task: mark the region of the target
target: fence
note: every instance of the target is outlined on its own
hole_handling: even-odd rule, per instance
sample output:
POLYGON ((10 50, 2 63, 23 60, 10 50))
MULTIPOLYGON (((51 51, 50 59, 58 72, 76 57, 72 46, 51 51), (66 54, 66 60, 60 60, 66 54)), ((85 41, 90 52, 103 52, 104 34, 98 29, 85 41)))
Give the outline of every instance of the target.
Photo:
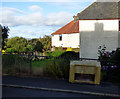
POLYGON ((49 57, 45 56, 41 56, 33 55, 33 53, 25 53, 27 54, 22 53, 18 54, 12 53, 6 53, 8 54, 3 54, 2 58, 3 60, 2 59, 3 73, 7 74, 5 73, 10 74, 16 74, 20 75, 24 73, 24 74, 31 75, 32 75, 32 70, 33 72, 32 68, 32 64, 33 60, 40 59, 45 59, 49 57))
POLYGON ((24 75, 22 74, 29 75, 35 75, 36 72, 36 75, 41 75, 43 71, 42 69, 45 68, 42 65, 46 65, 48 67, 49 71, 50 71, 48 75, 53 75, 55 77, 63 77, 68 78, 69 74, 70 60, 94 60, 100 61, 102 66, 101 69, 102 73, 102 77, 104 77, 101 79, 110 79, 108 78, 112 77, 114 78, 120 80, 117 77, 118 76, 120 76, 120 61, 112 60, 101 60, 95 59, 81 58, 79 59, 77 56, 77 58, 69 56, 65 57, 50 57, 46 56, 36 55, 32 53, 28 53, 24 54, 25 53, 15 54, 11 53, 13 54, 8 53, 10 54, 4 54, 3 57, 3 73, 18 75, 24 75), (36 67, 38 66, 35 65, 41 65, 41 66, 36 67), (63 68, 58 68, 61 66, 63 68), (116 78, 114 77, 116 76, 116 78))

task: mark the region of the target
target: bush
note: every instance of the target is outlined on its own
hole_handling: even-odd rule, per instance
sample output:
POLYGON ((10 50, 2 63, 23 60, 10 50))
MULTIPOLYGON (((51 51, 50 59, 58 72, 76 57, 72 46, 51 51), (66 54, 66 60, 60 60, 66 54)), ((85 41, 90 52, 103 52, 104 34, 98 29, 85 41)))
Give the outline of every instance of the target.
POLYGON ((5 51, 5 52, 10 53, 12 53, 16 51, 12 48, 7 48, 5 51))
POLYGON ((58 57, 66 51, 49 51, 49 53, 48 51, 46 55, 49 57, 58 57))
POLYGON ((99 55, 99 60, 101 60, 101 65, 104 66, 114 66, 115 65, 119 67, 120 69, 120 48, 118 48, 114 51, 110 52, 106 51, 106 48, 104 48, 99 50, 98 49, 99 55))
POLYGON ((112 51, 111 54, 111 60, 115 60, 116 62, 113 63, 120 68, 120 48, 117 48, 116 51, 112 51))
POLYGON ((66 51, 68 52, 63 51, 65 52, 61 51, 63 52, 59 51, 60 52, 55 51, 54 53, 53 51, 51 56, 57 56, 59 57, 55 57, 51 59, 51 61, 45 69, 45 73, 52 77, 57 79, 60 78, 68 79, 69 78, 69 74, 70 60, 79 59, 79 53, 76 53, 72 51, 66 51))
POLYGON ((104 46, 103 48, 99 47, 101 48, 97 51, 99 51, 99 56, 100 54, 99 59, 103 61, 101 61, 102 71, 102 75, 101 76, 102 80, 116 82, 120 82, 120 77, 119 79, 120 75, 120 48, 118 48, 114 51, 110 52, 106 51, 106 47, 104 46))
POLYGON ((77 53, 72 51, 68 51, 63 53, 58 57, 70 60, 75 60, 79 59, 79 53, 77 53))
POLYGON ((51 59, 51 63, 46 67, 44 71, 46 72, 44 73, 46 73, 51 77, 55 78, 56 79, 63 78, 68 79, 69 75, 69 61, 64 59, 51 59))
POLYGON ((63 51, 63 47, 55 47, 55 51, 63 51))

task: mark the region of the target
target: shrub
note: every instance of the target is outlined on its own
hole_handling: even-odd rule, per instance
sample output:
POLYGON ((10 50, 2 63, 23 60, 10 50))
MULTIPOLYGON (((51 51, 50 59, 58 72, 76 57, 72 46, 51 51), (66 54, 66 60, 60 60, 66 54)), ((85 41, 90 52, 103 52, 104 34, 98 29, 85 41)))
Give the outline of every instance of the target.
POLYGON ((98 50, 99 54, 99 60, 101 60, 101 65, 104 66, 112 66, 116 65, 116 66, 120 67, 120 48, 117 48, 116 51, 114 51, 110 52, 106 51, 106 47, 102 48, 101 48, 98 50))
POLYGON ((73 51, 61 52, 57 53, 57 51, 52 53, 55 53, 51 56, 57 56, 59 57, 55 57, 51 59, 51 61, 45 69, 45 73, 54 78, 58 79, 59 78, 63 78, 68 79, 69 77, 69 72, 70 60, 79 59, 79 53, 71 52, 73 51), (56 53, 58 54, 55 54, 56 53))
POLYGON ((101 74, 102 80, 105 80, 115 82, 120 82, 120 78, 119 80, 120 74, 120 48, 118 48, 114 51, 110 52, 106 51, 106 47, 104 45, 104 48, 99 47, 101 48, 97 51, 99 51, 99 59, 103 61, 101 61, 102 71, 102 76, 101 74))
POLYGON ((12 48, 7 48, 5 51, 5 52, 10 53, 12 53, 16 51, 12 48))
POLYGON ((52 57, 58 57, 66 51, 50 51, 48 52, 47 53, 48 58, 49 56, 52 57))
POLYGON ((55 51, 63 51, 63 47, 55 47, 55 51))
POLYGON ((58 57, 70 60, 75 60, 79 59, 79 53, 77 53, 73 51, 68 51, 63 53, 58 57))
POLYGON ((51 77, 55 78, 56 79, 63 78, 68 79, 69 75, 69 61, 64 59, 51 59, 51 63, 46 67, 44 71, 46 72, 44 73, 46 73, 51 77))
POLYGON ((117 48, 116 51, 112 51, 111 54, 111 60, 115 60, 116 62, 113 63, 118 66, 120 69, 120 48, 117 48))

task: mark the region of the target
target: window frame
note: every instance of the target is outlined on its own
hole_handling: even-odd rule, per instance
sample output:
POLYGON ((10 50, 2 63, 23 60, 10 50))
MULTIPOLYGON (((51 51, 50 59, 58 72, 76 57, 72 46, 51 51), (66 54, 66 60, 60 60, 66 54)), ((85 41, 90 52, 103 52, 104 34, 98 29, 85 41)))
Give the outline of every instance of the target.
POLYGON ((62 41, 62 34, 59 34, 59 41, 62 41))

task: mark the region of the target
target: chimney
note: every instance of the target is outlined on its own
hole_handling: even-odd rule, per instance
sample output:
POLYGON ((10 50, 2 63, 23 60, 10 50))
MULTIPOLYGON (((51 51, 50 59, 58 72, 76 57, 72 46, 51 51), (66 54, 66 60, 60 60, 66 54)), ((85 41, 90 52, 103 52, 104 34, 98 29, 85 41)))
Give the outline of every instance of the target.
POLYGON ((74 20, 74 22, 75 24, 78 19, 79 21, 79 17, 77 16, 73 16, 74 20))

